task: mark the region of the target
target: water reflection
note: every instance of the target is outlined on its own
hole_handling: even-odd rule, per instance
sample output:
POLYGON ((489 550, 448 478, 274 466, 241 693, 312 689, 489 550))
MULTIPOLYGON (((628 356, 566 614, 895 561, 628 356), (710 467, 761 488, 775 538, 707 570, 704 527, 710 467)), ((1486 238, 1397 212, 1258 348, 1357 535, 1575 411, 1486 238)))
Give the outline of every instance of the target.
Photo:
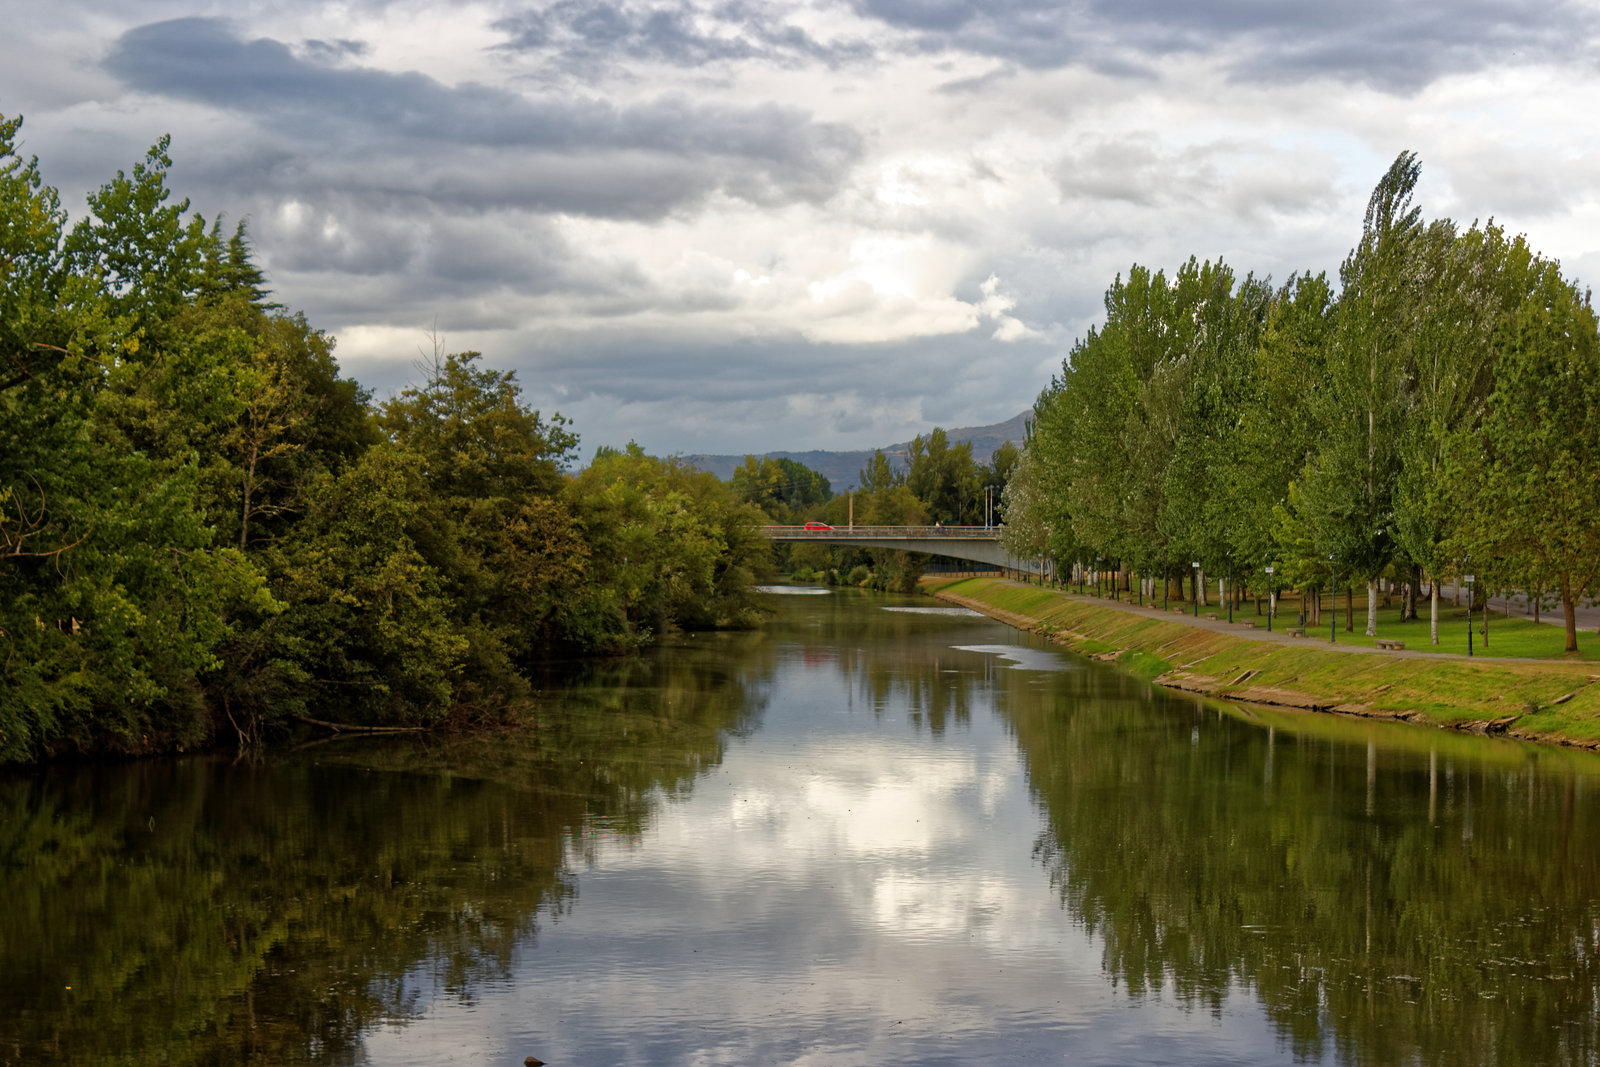
POLYGON ((1076 660, 980 617, 881 610, 925 605, 845 592, 785 599, 760 634, 686 636, 657 655, 549 680, 540 729, 527 735, 317 745, 248 765, 209 760, 55 769, 0 780, 0 1063, 517 1063, 531 1053, 554 1064, 1087 1062, 1593 1063, 1598 1057, 1596 760, 1423 730, 1205 705, 1076 660))
POLYGON ((362 1060, 364 1040, 379 1022, 413 1018, 437 995, 470 1005, 486 983, 507 980, 515 954, 535 943, 542 921, 561 916, 576 898, 569 856, 592 850, 596 839, 635 840, 661 795, 680 791, 720 759, 727 738, 751 727, 761 700, 710 654, 636 662, 574 679, 537 735, 423 742, 341 742, 273 756, 258 766, 204 758, 113 767, 70 767, 0 778, 0 1031, 0 1063, 350 1063, 362 1060))
POLYGON ((1090 704, 1061 715, 1020 701, 1010 711, 1048 822, 1037 848, 1065 905, 1101 941, 1106 972, 1136 995, 1166 988, 1183 1003, 1213 1012, 1248 988, 1297 1057, 1355 1063, 1593 1063, 1600 1054, 1595 1015, 1599 856, 1595 807, 1584 798, 1596 766, 1591 759, 1381 725, 1193 706, 1186 716, 1157 700, 1124 700, 1113 732, 1090 704))
POLYGON ((990 644, 986 645, 962 645, 954 646, 959 650, 994 656, 1006 662, 1008 669, 1032 671, 1060 671, 1073 669, 1075 664, 1063 654, 1053 651, 1012 644, 990 644))

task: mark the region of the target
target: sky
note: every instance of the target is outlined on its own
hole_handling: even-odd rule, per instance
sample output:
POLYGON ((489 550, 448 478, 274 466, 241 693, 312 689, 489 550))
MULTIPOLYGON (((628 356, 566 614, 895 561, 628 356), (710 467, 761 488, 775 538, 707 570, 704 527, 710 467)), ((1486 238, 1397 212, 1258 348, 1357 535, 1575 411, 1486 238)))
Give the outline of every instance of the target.
POLYGON ((205 217, 246 222, 276 298, 336 338, 342 368, 381 398, 419 380, 418 362, 436 340, 515 373, 529 405, 570 418, 584 454, 633 439, 657 455, 873 448, 932 429, 998 423, 1029 407, 1081 335, 1101 318, 1104 289, 1133 263, 1172 270, 1194 255, 1283 282, 1295 271, 1335 273, 1357 236, 1370 190, 1400 151, 1416 151, 1423 167, 1416 199, 1428 218, 1495 219, 1586 282, 1600 274, 1600 2, 1338 0, 1317 4, 1264 0, 571 0, 503 2, 248 0, 214 4, 163 0, 0 0, 7 31, 0 114, 24 116, 21 145, 78 218, 85 196, 171 134, 172 187, 205 217))

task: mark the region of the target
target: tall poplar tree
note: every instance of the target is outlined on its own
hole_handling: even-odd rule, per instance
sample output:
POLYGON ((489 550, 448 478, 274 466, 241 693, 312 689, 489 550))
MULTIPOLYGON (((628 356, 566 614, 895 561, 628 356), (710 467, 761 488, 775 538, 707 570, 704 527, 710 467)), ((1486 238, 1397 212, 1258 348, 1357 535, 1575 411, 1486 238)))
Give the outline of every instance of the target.
POLYGON ((1493 387, 1481 425, 1454 437, 1446 477, 1451 498, 1461 503, 1453 546, 1527 587, 1531 580, 1547 576, 1555 581, 1565 617, 1566 652, 1577 652, 1575 610, 1578 601, 1600 590, 1600 430, 1600 326, 1588 292, 1561 277, 1558 264, 1547 262, 1540 268, 1533 296, 1518 309, 1503 336, 1493 387))

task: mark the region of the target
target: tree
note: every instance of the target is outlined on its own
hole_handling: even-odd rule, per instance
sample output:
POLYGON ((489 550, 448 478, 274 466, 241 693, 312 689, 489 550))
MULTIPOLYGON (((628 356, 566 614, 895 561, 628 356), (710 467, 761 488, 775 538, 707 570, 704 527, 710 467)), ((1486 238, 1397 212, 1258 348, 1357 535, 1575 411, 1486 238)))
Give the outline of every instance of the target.
POLYGON ((1340 567, 1368 588, 1367 635, 1375 634, 1377 603, 1376 576, 1390 563, 1395 551, 1395 495, 1401 464, 1400 443, 1406 428, 1409 372, 1409 329, 1417 296, 1410 276, 1414 249, 1421 234, 1420 209, 1410 202, 1421 170, 1414 153, 1401 152, 1369 198, 1361 240, 1340 268, 1342 284, 1327 362, 1329 385, 1315 414, 1321 443, 1299 484, 1299 511, 1320 556, 1335 556, 1340 567))
POLYGON ((1430 226, 1413 245, 1410 273, 1417 293, 1411 315, 1411 388, 1408 417, 1400 443, 1402 463, 1394 501, 1394 537, 1408 558, 1433 575, 1430 625, 1433 644, 1438 644, 1439 593, 1437 577, 1451 568, 1446 543, 1458 516, 1451 501, 1441 496, 1444 456, 1452 436, 1478 423, 1493 384, 1496 338, 1525 299, 1539 266, 1523 238, 1508 239, 1493 222, 1458 236, 1454 225, 1442 220, 1430 226))
POLYGON ((134 166, 131 177, 119 170, 115 178, 87 197, 91 214, 74 225, 64 244, 69 263, 78 274, 99 280, 106 288, 114 312, 128 316, 136 329, 156 333, 199 287, 209 244, 204 220, 197 214, 186 223, 183 217, 190 207, 187 199, 169 204, 170 136, 163 136, 148 152, 144 161, 134 166))
POLYGON ((905 484, 905 475, 903 471, 896 468, 885 453, 881 449, 875 450, 866 467, 859 472, 859 488, 864 494, 893 488, 905 484))
POLYGON ((830 482, 825 475, 787 457, 764 457, 746 456, 741 466, 732 473, 731 486, 735 498, 741 502, 753 504, 779 523, 789 522, 794 515, 828 501, 833 495, 830 482))
POLYGON ((1541 264, 1533 297, 1518 310, 1502 336, 1492 392, 1481 425, 1454 436, 1445 478, 1450 496, 1462 502, 1459 524, 1450 545, 1527 589, 1548 577, 1556 583, 1565 616, 1566 652, 1577 652, 1575 610, 1577 601, 1594 593, 1600 568, 1600 471, 1594 459, 1600 455, 1600 327, 1588 293, 1562 278, 1557 263, 1541 264))
POLYGON ((570 495, 591 553, 591 575, 601 612, 610 619, 604 643, 621 648, 634 646, 670 629, 750 625, 758 615, 753 592, 756 575, 767 569, 770 547, 755 529, 765 520, 753 506, 736 502, 727 484, 678 460, 650 457, 635 443, 623 450, 603 449, 571 484, 570 495))
POLYGON ((943 428, 935 428, 925 440, 920 434, 912 441, 908 450, 910 464, 906 484, 913 494, 925 503, 934 521, 954 525, 970 524, 981 505, 980 470, 973 461, 970 441, 951 444, 943 428))

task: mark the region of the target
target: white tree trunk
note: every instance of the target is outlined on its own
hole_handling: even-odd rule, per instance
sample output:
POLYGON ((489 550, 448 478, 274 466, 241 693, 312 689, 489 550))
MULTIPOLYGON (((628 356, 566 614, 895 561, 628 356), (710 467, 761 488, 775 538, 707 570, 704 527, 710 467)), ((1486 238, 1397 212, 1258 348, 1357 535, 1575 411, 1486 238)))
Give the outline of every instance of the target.
POLYGON ((1440 592, 1437 577, 1433 577, 1430 584, 1431 594, 1430 598, 1431 606, 1430 632, 1431 636, 1431 642, 1434 646, 1439 644, 1439 626, 1440 592))
POLYGON ((1367 586, 1367 615, 1366 636, 1376 637, 1376 620, 1378 605, 1378 579, 1369 579, 1367 586))

